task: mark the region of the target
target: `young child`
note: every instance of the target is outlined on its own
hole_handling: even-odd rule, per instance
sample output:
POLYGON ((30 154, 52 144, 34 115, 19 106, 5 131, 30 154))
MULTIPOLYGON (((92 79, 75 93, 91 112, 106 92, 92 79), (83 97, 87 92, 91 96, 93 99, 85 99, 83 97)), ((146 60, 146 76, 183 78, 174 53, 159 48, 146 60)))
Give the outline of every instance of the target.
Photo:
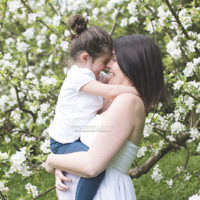
MULTIPOLYGON (((56 154, 63 154, 80 151, 87 151, 88 147, 79 141, 81 131, 79 131, 81 127, 86 126, 89 121, 93 118, 102 107, 103 103, 103 97, 108 98, 113 98, 122 93, 130 92, 134 93, 133 87, 124 86, 122 85, 111 85, 105 84, 109 81, 109 76, 102 72, 111 58, 113 45, 111 36, 103 29, 95 26, 87 27, 88 20, 80 15, 74 15, 69 20, 70 28, 76 33, 71 35, 71 42, 70 53, 74 63, 69 70, 67 76, 62 85, 57 104, 54 119, 49 128, 49 133, 51 138, 50 145, 51 151, 56 154)), ((93 178, 81 178, 78 184, 75 200, 92 200, 105 174, 105 171, 93 178)))

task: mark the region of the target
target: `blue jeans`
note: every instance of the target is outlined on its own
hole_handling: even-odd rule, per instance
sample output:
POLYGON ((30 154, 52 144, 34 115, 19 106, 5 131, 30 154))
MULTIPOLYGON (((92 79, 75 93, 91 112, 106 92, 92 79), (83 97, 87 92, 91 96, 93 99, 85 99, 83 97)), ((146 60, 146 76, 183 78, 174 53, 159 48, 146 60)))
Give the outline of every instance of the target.
MULTIPOLYGON (((105 175, 105 171, 104 171, 97 176, 92 178, 85 178, 81 177, 78 184, 76 192, 75 200, 92 200, 94 197, 96 193, 101 182, 105 175)), ((87 151, 89 148, 79 140, 75 141, 77 142, 63 144, 58 142, 51 138, 50 141, 50 147, 51 151, 55 154, 64 154, 76 152, 81 151, 87 151)))

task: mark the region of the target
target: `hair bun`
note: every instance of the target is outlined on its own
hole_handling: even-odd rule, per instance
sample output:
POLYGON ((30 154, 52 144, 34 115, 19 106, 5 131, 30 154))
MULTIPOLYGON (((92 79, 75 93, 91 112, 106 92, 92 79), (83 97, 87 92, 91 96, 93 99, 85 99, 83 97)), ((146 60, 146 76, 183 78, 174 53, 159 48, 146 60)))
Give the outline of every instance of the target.
POLYGON ((77 34, 79 34, 84 30, 87 28, 88 20, 89 19, 85 18, 81 15, 77 14, 78 15, 75 15, 69 18, 69 22, 70 28, 71 29, 77 34))

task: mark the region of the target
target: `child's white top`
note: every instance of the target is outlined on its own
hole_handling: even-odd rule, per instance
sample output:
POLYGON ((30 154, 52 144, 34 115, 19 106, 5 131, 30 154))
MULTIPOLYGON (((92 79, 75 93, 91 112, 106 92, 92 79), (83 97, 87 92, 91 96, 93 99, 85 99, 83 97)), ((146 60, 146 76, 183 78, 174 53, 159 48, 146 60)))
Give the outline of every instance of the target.
MULTIPOLYGON (((49 128, 49 136, 58 142, 63 143, 71 143, 79 139, 81 133, 84 129, 86 124, 95 116, 98 110, 102 108, 103 102, 102 97, 95 96, 81 91, 79 91, 81 87, 90 82, 96 80, 96 78, 93 72, 87 68, 80 68, 74 65, 69 69, 67 76, 64 81, 59 95, 57 105, 56 104, 55 116, 49 128)), ((104 73, 100 73, 99 81, 104 82, 105 78, 106 78, 104 73)))

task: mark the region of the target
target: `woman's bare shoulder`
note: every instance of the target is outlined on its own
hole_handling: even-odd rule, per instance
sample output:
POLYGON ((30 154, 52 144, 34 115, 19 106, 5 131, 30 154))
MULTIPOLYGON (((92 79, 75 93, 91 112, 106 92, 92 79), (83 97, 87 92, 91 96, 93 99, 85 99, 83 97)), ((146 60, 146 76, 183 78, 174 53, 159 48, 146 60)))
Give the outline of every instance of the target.
POLYGON ((125 94, 120 94, 120 95, 116 97, 113 103, 119 104, 120 105, 124 107, 125 109, 125 107, 129 108, 133 111, 138 112, 138 111, 140 112, 144 112, 145 114, 145 109, 144 104, 142 100, 139 96, 129 93, 123 93, 125 94))

